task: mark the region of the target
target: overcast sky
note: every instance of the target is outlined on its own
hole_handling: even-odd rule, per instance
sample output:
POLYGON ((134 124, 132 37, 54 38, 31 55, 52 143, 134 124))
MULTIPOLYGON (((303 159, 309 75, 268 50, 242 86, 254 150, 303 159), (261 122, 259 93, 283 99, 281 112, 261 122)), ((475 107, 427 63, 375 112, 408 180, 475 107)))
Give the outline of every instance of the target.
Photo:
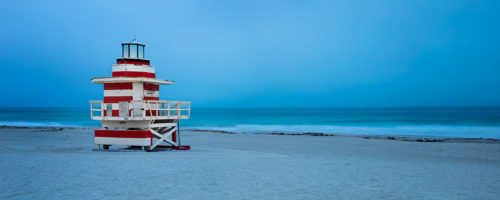
POLYGON ((161 86, 160 95, 162 100, 191 100, 193 107, 351 107, 394 106, 485 106, 500 105, 500 1, 461 0, 403 1, 268 1, 129 1, 21 1, 5 1, 0 8, 0 57, 2 72, 2 94, 0 100, 2 106, 48 107, 52 106, 75 107, 87 107, 89 100, 98 100, 103 98, 102 85, 92 84, 90 78, 111 76, 111 66, 121 54, 120 43, 134 38, 146 44, 146 57, 156 69, 158 78, 177 81, 174 86, 161 86))

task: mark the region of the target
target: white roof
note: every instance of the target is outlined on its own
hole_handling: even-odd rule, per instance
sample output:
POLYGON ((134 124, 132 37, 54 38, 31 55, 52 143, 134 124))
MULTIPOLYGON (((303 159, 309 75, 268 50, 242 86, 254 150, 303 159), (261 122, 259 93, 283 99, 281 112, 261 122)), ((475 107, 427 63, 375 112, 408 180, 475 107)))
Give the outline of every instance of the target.
POLYGON ((124 44, 135 44, 146 45, 142 43, 141 42, 137 41, 136 41, 134 38, 133 40, 121 43, 124 44))
POLYGON ((102 78, 94 78, 92 79, 92 83, 102 83, 100 84, 107 83, 117 83, 136 82, 141 82, 154 84, 163 85, 170 85, 174 84, 174 81, 169 80, 165 80, 152 78, 132 77, 104 77, 102 78))

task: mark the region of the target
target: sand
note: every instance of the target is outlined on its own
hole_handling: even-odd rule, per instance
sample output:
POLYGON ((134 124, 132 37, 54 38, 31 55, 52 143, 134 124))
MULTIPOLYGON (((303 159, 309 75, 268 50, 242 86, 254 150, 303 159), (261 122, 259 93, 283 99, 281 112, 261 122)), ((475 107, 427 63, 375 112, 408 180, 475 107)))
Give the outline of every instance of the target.
POLYGON ((500 199, 500 145, 499 141, 477 140, 470 141, 450 140, 435 142, 402 141, 398 139, 386 139, 378 137, 267 135, 231 134, 202 131, 183 131, 182 142, 192 146, 191 151, 169 151, 147 152, 136 150, 128 150, 113 145, 109 151, 99 151, 93 143, 93 130, 86 128, 19 128, 5 127, 0 129, 0 199, 284 199, 500 199))

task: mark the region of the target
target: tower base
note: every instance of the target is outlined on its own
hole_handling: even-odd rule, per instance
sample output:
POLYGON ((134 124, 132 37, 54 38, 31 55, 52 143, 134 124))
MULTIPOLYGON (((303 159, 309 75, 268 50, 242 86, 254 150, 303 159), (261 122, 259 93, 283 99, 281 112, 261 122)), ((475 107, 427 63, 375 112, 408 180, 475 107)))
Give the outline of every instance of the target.
POLYGON ((181 146, 179 140, 180 139, 177 131, 177 127, 171 127, 168 129, 159 129, 155 130, 151 129, 147 130, 106 130, 108 129, 95 130, 95 145, 96 143, 100 149, 101 144, 106 151, 110 146, 115 145, 123 145, 138 148, 143 147, 141 148, 147 151, 152 151, 156 148, 160 148, 164 149, 166 148, 174 150, 190 150, 190 146, 181 146), (170 145, 161 145, 161 143, 166 143, 170 145))

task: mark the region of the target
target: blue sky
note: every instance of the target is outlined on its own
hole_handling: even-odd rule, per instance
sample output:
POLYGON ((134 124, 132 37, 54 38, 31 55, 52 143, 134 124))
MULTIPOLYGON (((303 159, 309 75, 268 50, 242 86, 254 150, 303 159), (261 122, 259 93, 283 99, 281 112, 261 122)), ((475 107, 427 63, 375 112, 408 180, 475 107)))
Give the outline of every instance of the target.
POLYGON ((0 42, 0 57, 2 72, 2 106, 53 107, 87 107, 89 100, 102 99, 102 85, 91 84, 91 78, 111 76, 111 66, 121 54, 120 43, 135 37, 146 45, 146 57, 157 70, 157 77, 176 81, 175 86, 161 86, 161 100, 191 100, 193 107, 358 107, 401 106, 500 106, 500 11, 500 1, 457 0, 447 1, 218 1, 34 1, 4 1, 0 9, 0 42))

